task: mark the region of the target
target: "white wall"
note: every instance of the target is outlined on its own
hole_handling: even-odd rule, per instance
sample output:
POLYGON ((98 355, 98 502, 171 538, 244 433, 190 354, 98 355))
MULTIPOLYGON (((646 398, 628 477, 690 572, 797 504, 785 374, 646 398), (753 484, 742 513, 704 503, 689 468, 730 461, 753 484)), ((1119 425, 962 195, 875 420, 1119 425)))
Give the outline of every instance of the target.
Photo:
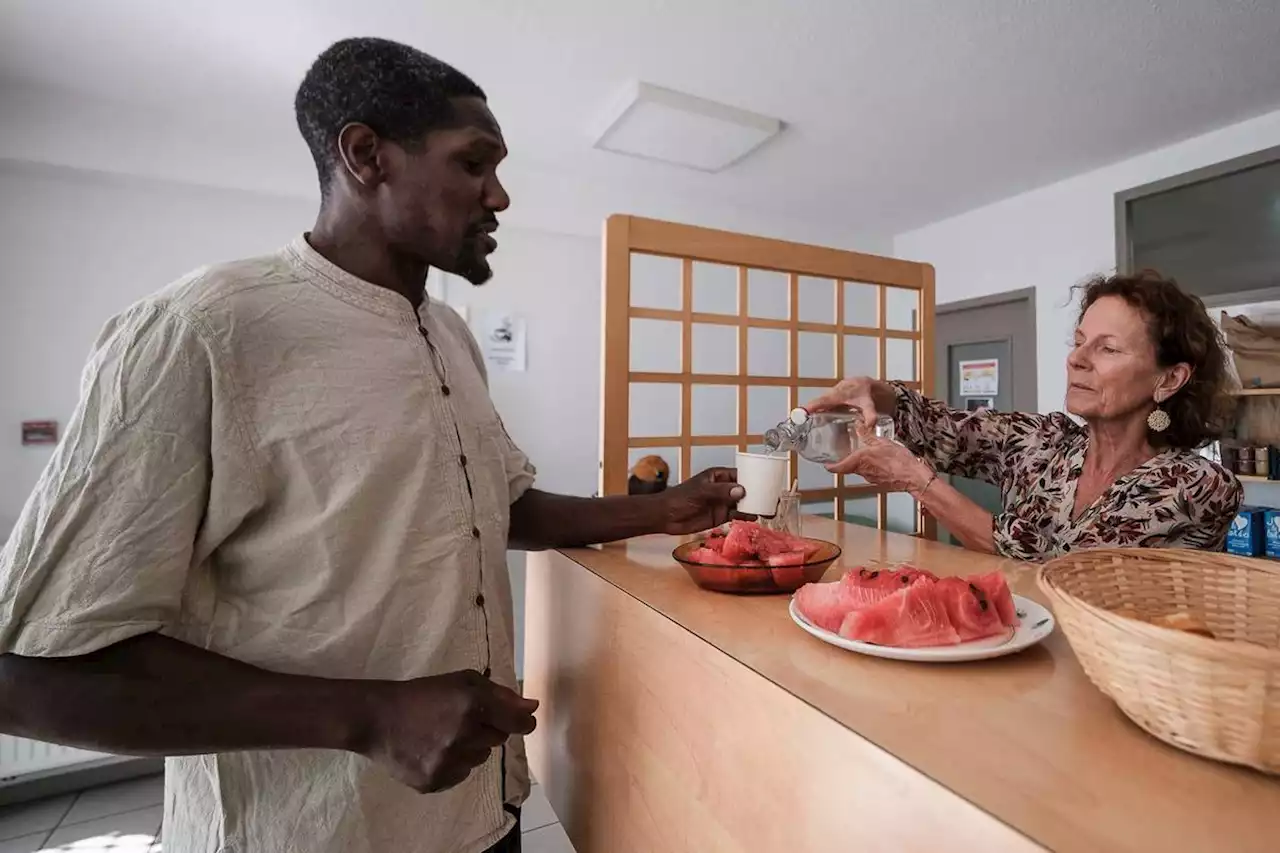
MULTIPOLYGON (((0 445, 0 536, 6 535, 50 454, 46 448, 20 446, 19 425, 22 420, 53 419, 65 424, 76 402, 79 377, 88 351, 106 318, 199 265, 272 251, 311 225, 316 210, 312 202, 168 182, 0 160, 0 445)), ((595 487, 598 450, 600 249, 597 239, 503 228, 493 282, 479 289, 457 282, 450 293, 450 301, 522 313, 529 322, 529 371, 521 374, 493 374, 491 392, 514 438, 526 449, 540 469, 541 488, 590 496, 595 487)), ((523 556, 511 556, 517 613, 522 613, 523 556)))
POLYGON ((112 177, 108 175, 0 161, 0 362, 0 534, 6 534, 50 454, 46 448, 21 447, 19 425, 22 420, 53 419, 65 424, 77 400, 79 378, 91 345, 108 317, 199 265, 271 251, 307 227, 315 215, 311 204, 250 194, 112 177))
POLYGON ((1039 406, 1042 411, 1061 410, 1066 391, 1065 362, 1074 321, 1074 311, 1067 309, 1071 286, 1089 275, 1115 268, 1114 193, 1280 144, 1280 110, 1033 191, 895 237, 894 255, 934 264, 937 274, 937 299, 939 303, 1036 286, 1037 304, 1039 406))

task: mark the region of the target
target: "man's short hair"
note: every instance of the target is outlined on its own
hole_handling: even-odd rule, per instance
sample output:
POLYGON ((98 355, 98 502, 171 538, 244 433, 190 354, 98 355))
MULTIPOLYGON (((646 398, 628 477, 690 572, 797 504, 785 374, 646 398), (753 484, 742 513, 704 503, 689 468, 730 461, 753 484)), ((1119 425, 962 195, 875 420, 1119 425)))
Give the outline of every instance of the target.
POLYGON ((348 123, 364 123, 381 137, 405 145, 420 141, 429 131, 448 126, 455 116, 450 100, 459 97, 485 98, 484 91, 467 76, 446 63, 410 46, 379 38, 353 38, 337 42, 319 55, 302 81, 295 98, 295 111, 298 127, 311 152, 318 171, 322 194, 327 192, 335 170, 339 167, 338 135, 348 123))

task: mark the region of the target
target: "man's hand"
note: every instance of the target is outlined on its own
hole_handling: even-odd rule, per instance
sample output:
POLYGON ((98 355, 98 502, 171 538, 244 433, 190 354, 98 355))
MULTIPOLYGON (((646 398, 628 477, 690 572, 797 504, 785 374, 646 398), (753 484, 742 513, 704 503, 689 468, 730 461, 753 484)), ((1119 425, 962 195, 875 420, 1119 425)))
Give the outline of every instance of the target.
POLYGON ((721 525, 738 515, 735 511, 736 505, 745 495, 743 488, 736 483, 736 471, 728 468, 713 468, 663 492, 658 497, 663 501, 666 515, 665 533, 676 535, 701 532, 721 525))
POLYGON ((493 749, 505 743, 512 734, 526 735, 534 730, 537 701, 524 698, 471 670, 401 682, 376 682, 371 697, 372 718, 367 743, 358 751, 387 768, 397 780, 422 793, 442 791, 462 783, 473 769, 486 762, 493 749))

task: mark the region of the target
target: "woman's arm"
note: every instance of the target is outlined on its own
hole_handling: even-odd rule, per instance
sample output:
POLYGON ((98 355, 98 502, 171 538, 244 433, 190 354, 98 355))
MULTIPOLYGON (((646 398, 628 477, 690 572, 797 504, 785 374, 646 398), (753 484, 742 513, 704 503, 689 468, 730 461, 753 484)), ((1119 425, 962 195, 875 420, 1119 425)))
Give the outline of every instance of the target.
POLYGON ((827 467, 835 473, 850 473, 862 476, 871 483, 894 491, 910 493, 932 515, 957 537, 966 548, 985 553, 997 553, 993 516, 946 482, 940 480, 932 467, 901 444, 872 438, 860 449, 840 463, 827 467))
POLYGON ((946 474, 967 477, 1000 486, 1010 461, 1008 444, 1010 436, 1020 432, 1037 430, 1043 419, 1040 415, 1001 413, 986 410, 970 412, 953 409, 938 401, 929 399, 899 383, 890 383, 863 377, 843 381, 830 392, 807 406, 810 411, 821 411, 849 406, 862 412, 868 426, 872 426, 877 415, 888 414, 894 417, 897 439, 936 470, 946 474))
POLYGON ((921 492, 912 494, 927 512, 940 522, 969 550, 992 554, 998 553, 995 540, 995 517, 956 489, 951 484, 939 479, 934 479, 921 492))

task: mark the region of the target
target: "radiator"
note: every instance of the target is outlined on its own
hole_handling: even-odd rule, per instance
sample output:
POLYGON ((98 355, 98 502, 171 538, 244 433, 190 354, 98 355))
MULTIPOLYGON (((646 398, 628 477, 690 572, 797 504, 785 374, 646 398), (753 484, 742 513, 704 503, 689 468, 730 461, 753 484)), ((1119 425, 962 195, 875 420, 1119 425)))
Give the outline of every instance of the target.
POLYGON ((47 771, 109 757, 102 754, 4 735, 0 735, 0 782, 33 773, 47 771))

